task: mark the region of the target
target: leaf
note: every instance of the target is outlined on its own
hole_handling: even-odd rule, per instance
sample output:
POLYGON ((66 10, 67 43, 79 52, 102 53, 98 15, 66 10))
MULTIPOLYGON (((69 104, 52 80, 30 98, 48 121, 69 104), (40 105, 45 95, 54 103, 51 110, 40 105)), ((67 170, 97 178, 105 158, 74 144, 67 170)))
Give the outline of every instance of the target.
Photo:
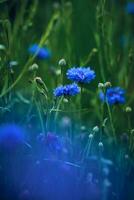
POLYGON ((30 101, 25 98, 22 94, 18 92, 17 95, 17 96, 19 99, 20 100, 24 103, 29 104, 30 104, 30 101))

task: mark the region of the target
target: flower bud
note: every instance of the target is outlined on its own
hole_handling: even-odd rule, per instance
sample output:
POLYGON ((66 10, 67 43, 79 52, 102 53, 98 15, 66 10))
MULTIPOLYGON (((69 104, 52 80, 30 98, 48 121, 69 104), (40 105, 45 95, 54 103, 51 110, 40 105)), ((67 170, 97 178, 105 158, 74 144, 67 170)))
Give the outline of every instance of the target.
POLYGON ((29 67, 29 71, 34 71, 38 70, 39 66, 35 63, 29 67))
POLYGON ((35 77, 36 84, 37 83, 41 85, 43 85, 43 79, 42 81, 41 77, 35 77))
POLYGON ((55 72, 57 76, 61 75, 61 70, 59 69, 58 68, 55 72))
POLYGON ((89 134, 89 139, 92 139, 93 138, 93 134, 89 134))
POLYGON ((70 101, 66 98, 64 98, 63 101, 64 103, 68 103, 70 101))
POLYGON ((134 129, 133 129, 129 132, 132 134, 134 134, 134 129))
POLYGON ((85 131, 86 129, 86 127, 85 126, 81 126, 81 131, 85 131))
POLYGON ((101 142, 99 142, 98 146, 100 147, 98 148, 103 148, 103 143, 101 142))
POLYGON ((5 50, 6 49, 4 45, 2 44, 0 44, 0 50, 5 50))
POLYGON ((18 65, 18 62, 16 61, 10 61, 9 64, 10 67, 13 67, 18 65))
POLYGON ((99 132, 99 128, 100 127, 96 126, 93 128, 93 132, 99 132))
POLYGON ((98 51, 98 49, 94 48, 92 49, 93 53, 97 53, 98 51))
POLYGON ((66 66, 66 60, 63 58, 59 60, 59 66, 64 67, 66 66))
POLYGON ((132 108, 128 106, 127 106, 125 110, 127 113, 132 112, 132 108))
POLYGON ((129 157, 129 155, 127 154, 125 154, 125 159, 128 159, 129 157))
POLYGON ((106 82, 105 84, 104 82, 104 87, 107 88, 111 87, 112 86, 111 82, 106 82))
POLYGON ((104 88, 104 84, 103 83, 99 83, 98 86, 99 89, 103 89, 104 88))

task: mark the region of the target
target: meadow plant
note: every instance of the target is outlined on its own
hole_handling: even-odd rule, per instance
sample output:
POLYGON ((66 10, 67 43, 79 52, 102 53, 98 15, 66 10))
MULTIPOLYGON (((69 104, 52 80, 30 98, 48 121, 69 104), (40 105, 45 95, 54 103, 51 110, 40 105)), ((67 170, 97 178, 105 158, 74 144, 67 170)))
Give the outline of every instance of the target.
POLYGON ((45 1, 41 0, 19 1, 0 0, 0 101, 0 200, 8 200, 12 199, 23 200, 95 200, 134 200, 134 143, 133 108, 134 104, 133 79, 134 48, 133 44, 134 38, 133 25, 134 3, 126 1, 101 0, 95 1, 88 0, 80 1, 45 1))

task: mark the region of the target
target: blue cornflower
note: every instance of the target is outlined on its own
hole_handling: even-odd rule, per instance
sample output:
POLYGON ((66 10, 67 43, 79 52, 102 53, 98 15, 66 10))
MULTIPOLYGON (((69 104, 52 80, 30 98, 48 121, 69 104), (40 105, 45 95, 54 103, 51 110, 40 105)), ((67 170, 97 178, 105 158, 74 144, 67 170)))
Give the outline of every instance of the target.
POLYGON ((24 137, 24 133, 23 129, 19 126, 15 124, 4 124, 0 126, 0 147, 5 148, 3 149, 8 149, 10 150, 16 148, 18 145, 23 144, 25 138, 24 137))
POLYGON ((65 96, 74 96, 80 92, 80 89, 77 84, 73 83, 74 84, 69 84, 64 86, 60 86, 55 89, 54 90, 54 95, 55 97, 59 97, 64 95, 65 96))
POLYGON ((53 91, 55 97, 59 97, 63 95, 64 95, 64 85, 63 87, 62 85, 54 89, 54 93, 53 91))
POLYGON ((59 137, 58 136, 53 134, 54 133, 48 133, 46 138, 45 142, 47 146, 50 150, 54 150, 58 151, 62 150, 62 144, 59 137))
POLYGON ((128 2, 126 6, 126 12, 129 14, 134 14, 134 2, 128 2))
POLYGON ((45 47, 39 47, 39 45, 38 44, 34 44, 30 46, 29 49, 28 48, 30 54, 34 55, 36 52, 36 56, 40 59, 50 59, 51 55, 51 53, 49 49, 45 47))
POLYGON ((53 151, 61 151, 63 147, 62 144, 61 138, 55 134, 50 132, 48 132, 46 137, 44 134, 40 134, 37 138, 38 141, 42 144, 43 144, 43 147, 45 144, 45 148, 46 146, 48 150, 53 151))
POLYGON ((107 99, 107 102, 111 105, 117 104, 121 104, 125 103, 125 90, 119 87, 115 87, 111 88, 108 88, 106 91, 106 92, 105 96, 103 92, 100 92, 99 97, 100 95, 100 99, 104 102, 106 102, 107 99))
POLYGON ((91 70, 89 66, 88 68, 82 67, 74 68, 76 67, 69 69, 68 70, 66 74, 68 79, 69 79, 76 82, 83 83, 90 83, 95 77, 96 76, 94 70, 91 70))

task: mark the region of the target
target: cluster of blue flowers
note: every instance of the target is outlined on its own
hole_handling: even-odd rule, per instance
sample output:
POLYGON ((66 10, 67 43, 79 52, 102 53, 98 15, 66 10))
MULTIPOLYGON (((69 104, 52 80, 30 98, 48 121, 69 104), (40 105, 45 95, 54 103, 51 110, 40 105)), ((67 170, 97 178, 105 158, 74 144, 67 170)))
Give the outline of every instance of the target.
POLYGON ((96 76, 94 71, 89 68, 91 67, 86 68, 84 67, 80 67, 76 68, 74 67, 70 69, 67 71, 67 78, 75 82, 82 83, 90 83, 95 77, 96 76))
POLYGON ((54 91, 54 95, 55 97, 66 96, 73 96, 79 93, 80 91, 80 89, 77 84, 73 83, 74 84, 69 84, 64 86, 60 86, 55 89, 54 91))
POLYGON ((66 74, 68 79, 74 81, 74 83, 72 84, 57 87, 54 91, 54 95, 55 97, 59 97, 64 95, 65 96, 73 96, 79 93, 80 93, 80 89, 76 83, 90 83, 95 77, 95 73, 94 71, 90 69, 90 67, 87 68, 83 67, 74 68, 76 67, 69 69, 66 74))
POLYGON ((50 50, 46 47, 39 47, 39 45, 38 44, 34 44, 30 46, 28 50, 29 50, 29 53, 33 55, 36 54, 37 58, 42 59, 50 59, 51 58, 51 54, 50 50))
MULTIPOLYGON (((89 83, 93 80, 95 79, 96 75, 94 70, 93 69, 92 71, 90 67, 74 67, 70 69, 68 69, 66 74, 68 79, 74 82, 74 83, 71 84, 58 86, 58 87, 54 89, 54 93, 53 91, 55 97, 66 96, 74 96, 80 93, 80 87, 78 87, 77 83, 81 84, 85 84, 89 83)), ((111 105, 116 104, 121 104, 125 103, 125 91, 119 87, 114 87, 116 88, 109 88, 106 90, 106 94, 105 95, 102 91, 100 94, 100 98, 103 102, 106 101, 111 105)), ((29 51, 32 54, 36 54, 37 57, 41 59, 48 59, 51 57, 51 53, 48 48, 39 47, 39 45, 38 44, 34 44, 30 46, 29 51)), ((134 13, 134 3, 128 3, 126 7, 127 12, 130 13, 134 13)))
POLYGON ((106 94, 105 94, 102 92, 100 92, 100 99, 104 102, 106 102, 107 100, 108 104, 112 105, 117 104, 124 104, 125 102, 125 90, 119 87, 112 87, 114 88, 109 88, 106 90, 106 94))

